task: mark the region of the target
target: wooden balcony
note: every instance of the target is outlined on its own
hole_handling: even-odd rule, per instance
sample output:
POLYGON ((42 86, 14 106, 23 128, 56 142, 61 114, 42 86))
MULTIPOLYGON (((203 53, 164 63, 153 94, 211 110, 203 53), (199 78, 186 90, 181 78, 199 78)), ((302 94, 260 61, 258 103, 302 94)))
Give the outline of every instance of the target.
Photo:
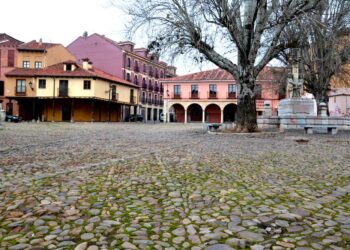
POLYGON ((136 96, 130 96, 130 102, 131 104, 135 104, 136 102, 136 96))
POLYGON ((209 92, 208 95, 208 99, 217 99, 217 93, 215 92, 209 92))
POLYGON ((196 92, 190 92, 190 99, 199 99, 199 92, 198 91, 196 92))
POLYGON ((174 93, 173 95, 173 99, 182 99, 181 94, 182 93, 174 93))
POLYGON ((22 92, 18 92, 16 89, 15 94, 15 96, 26 96, 27 95, 26 90, 24 92, 20 91, 22 92))
POLYGON ((236 99, 237 97, 237 93, 235 92, 230 92, 232 93, 228 93, 228 97, 226 98, 231 99, 236 99))
POLYGON ((64 97, 62 98, 66 97, 69 97, 69 88, 59 88, 57 89, 58 97, 64 97))

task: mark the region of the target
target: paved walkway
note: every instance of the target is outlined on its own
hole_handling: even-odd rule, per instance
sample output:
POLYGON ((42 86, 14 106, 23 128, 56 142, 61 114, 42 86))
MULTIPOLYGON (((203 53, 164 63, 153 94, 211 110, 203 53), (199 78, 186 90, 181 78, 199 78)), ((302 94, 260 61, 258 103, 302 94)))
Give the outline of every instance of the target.
POLYGON ((350 134, 305 136, 297 133, 253 135, 211 135, 203 133, 198 125, 130 124, 44 124, 7 124, 0 126, 0 249, 207 249, 306 249, 349 249, 350 235, 350 134), (307 142, 299 141, 302 136, 307 142))

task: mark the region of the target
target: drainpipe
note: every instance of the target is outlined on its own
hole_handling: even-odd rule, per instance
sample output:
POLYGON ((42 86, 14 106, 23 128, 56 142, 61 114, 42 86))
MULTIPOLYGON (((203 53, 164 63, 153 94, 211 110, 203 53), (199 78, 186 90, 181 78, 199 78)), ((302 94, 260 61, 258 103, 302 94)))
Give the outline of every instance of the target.
POLYGON ((52 110, 52 122, 55 122, 55 78, 53 78, 53 95, 52 110))

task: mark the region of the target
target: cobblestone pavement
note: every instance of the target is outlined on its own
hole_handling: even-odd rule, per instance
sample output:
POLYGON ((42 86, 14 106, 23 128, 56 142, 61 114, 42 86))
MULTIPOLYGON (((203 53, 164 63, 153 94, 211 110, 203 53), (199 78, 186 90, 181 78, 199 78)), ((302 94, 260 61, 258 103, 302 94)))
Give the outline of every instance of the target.
POLYGON ((256 249, 350 249, 350 134, 342 133, 334 137, 325 135, 306 136, 297 133, 246 135, 216 135, 203 133, 198 125, 92 124, 23 124, 3 124, 0 128, 0 249, 194 249, 256 249))

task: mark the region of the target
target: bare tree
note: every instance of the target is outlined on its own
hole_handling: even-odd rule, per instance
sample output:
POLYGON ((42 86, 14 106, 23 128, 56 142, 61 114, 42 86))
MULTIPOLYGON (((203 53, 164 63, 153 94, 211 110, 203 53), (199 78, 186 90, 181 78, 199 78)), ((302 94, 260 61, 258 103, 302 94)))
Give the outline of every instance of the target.
MULTIPOLYGON (((328 91, 330 90, 332 78, 336 81, 344 81, 343 78, 349 75, 349 67, 344 67, 345 64, 349 63, 350 53, 350 0, 321 0, 316 10, 311 13, 306 17, 294 23, 293 29, 298 31, 298 39, 300 39, 300 61, 303 67, 303 75, 305 82, 305 87, 306 91, 313 94, 318 104, 322 102, 328 103, 328 91)), ((293 53, 287 50, 283 55, 283 60, 288 63, 292 62, 293 53)), ((288 36, 293 36, 296 34, 285 34, 288 36)))
POLYGON ((231 73, 237 81, 239 91, 238 96, 237 129, 247 131, 255 131, 257 127, 257 121, 255 95, 256 89, 256 79, 260 71, 274 58, 287 48, 295 45, 295 41, 286 41, 281 35, 290 22, 301 17, 313 9, 317 4, 318 0, 132 0, 121 3, 132 17, 132 21, 128 27, 132 33, 144 28, 152 39, 152 47, 160 48, 169 52, 174 55, 198 52, 217 66, 231 73))

